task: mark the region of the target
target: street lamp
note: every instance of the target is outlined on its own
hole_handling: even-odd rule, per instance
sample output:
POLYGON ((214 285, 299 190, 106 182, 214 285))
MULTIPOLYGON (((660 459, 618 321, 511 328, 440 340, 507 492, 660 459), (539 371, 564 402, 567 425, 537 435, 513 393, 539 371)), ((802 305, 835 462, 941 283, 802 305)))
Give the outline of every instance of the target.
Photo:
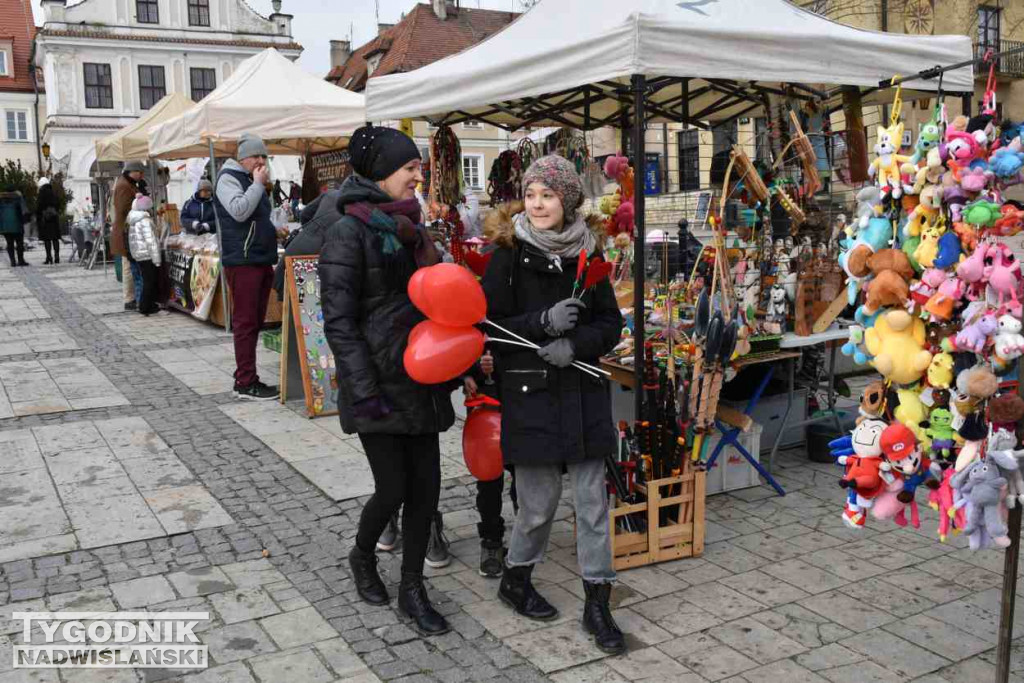
POLYGON ((42 154, 47 163, 47 175, 49 175, 51 166, 50 163, 51 148, 48 142, 44 142, 41 147, 42 154))
POLYGON ((282 0, 272 0, 272 7, 275 13, 280 13, 282 6, 282 0))

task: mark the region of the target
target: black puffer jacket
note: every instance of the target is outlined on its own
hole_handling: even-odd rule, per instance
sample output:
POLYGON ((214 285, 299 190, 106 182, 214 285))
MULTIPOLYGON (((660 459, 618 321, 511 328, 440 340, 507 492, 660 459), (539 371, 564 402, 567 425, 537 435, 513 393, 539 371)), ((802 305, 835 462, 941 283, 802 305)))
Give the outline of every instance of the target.
MULTIPOLYGON (((409 333, 424 317, 412 304, 407 294, 407 282, 415 267, 414 255, 407 248, 400 251, 408 274, 395 281, 394 268, 386 270, 380 238, 357 218, 345 215, 328 229, 320 255, 319 270, 325 334, 335 357, 339 390, 339 405, 342 429, 347 433, 427 434, 445 431, 453 425, 455 417, 448 386, 423 386, 408 378, 402 361, 409 333), (392 411, 386 418, 373 420, 353 415, 353 404, 377 396, 383 397, 392 411)), ((345 205, 360 202, 383 203, 393 201, 372 182, 353 176, 342 186, 337 208, 343 213, 345 205)))
MULTIPOLYGON (((597 379, 574 368, 560 369, 544 362, 534 350, 496 343, 500 350, 502 409, 502 451, 506 464, 521 465, 564 464, 605 457, 617 447, 611 411, 610 387, 606 381, 597 379)), ((554 341, 545 334, 541 320, 542 313, 560 300, 571 297, 578 258, 562 259, 561 270, 540 250, 513 237, 512 216, 522 210, 521 202, 495 209, 485 221, 485 235, 497 245, 483 280, 490 320, 541 345, 554 341)), ((566 335, 574 345, 576 359, 594 365, 619 342, 623 321, 610 283, 606 280, 582 296, 587 308, 582 311, 577 328, 566 335)), ((496 337, 503 336, 497 331, 487 330, 496 337)))

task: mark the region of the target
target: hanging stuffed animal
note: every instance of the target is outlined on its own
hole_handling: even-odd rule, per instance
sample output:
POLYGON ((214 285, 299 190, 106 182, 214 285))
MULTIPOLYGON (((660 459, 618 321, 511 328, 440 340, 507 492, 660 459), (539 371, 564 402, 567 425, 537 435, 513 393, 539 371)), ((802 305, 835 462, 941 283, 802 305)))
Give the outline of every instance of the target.
POLYGON ((837 463, 845 468, 844 475, 840 480, 840 486, 848 491, 847 504, 843 513, 843 522, 853 529, 860 529, 864 527, 866 512, 872 507, 874 499, 881 493, 887 481, 892 482, 891 466, 881 459, 882 451, 880 445, 881 435, 887 425, 882 420, 864 420, 854 429, 851 435, 835 440, 829 444, 837 463))
POLYGON ((1024 475, 1022 475, 1020 458, 1024 455, 1024 450, 1016 450, 1017 438, 1013 433, 999 428, 988 439, 986 454, 987 459, 992 461, 997 466, 1002 477, 1008 481, 1009 486, 1006 497, 1006 506, 1012 509, 1019 503, 1024 504, 1024 475))
POLYGON ((1004 489, 1008 482, 1001 476, 997 467, 984 461, 978 460, 968 469, 960 474, 961 480, 960 493, 967 503, 967 522, 963 532, 968 536, 972 550, 985 548, 989 539, 996 547, 1007 548, 1011 542, 1007 534, 1007 528, 1002 518, 999 508, 1003 501, 1004 489))
POLYGON ((875 322, 874 326, 865 332, 865 343, 869 352, 874 356, 872 364, 884 377, 899 384, 908 384, 919 380, 931 363, 932 354, 924 349, 925 337, 924 322, 901 310, 891 310, 879 317, 875 322))
POLYGON ((884 194, 889 192, 895 198, 902 196, 901 167, 903 163, 909 161, 910 157, 897 154, 902 141, 904 126, 902 122, 892 124, 888 127, 878 126, 877 131, 877 142, 874 148, 877 157, 872 163, 869 169, 869 176, 876 179, 877 184, 884 194))

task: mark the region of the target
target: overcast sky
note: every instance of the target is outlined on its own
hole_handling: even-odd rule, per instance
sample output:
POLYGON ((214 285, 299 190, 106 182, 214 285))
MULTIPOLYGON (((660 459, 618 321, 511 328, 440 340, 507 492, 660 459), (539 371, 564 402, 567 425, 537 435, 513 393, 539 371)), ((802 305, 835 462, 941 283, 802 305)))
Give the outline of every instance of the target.
MULTIPOLYGON (((305 69, 318 75, 324 75, 329 69, 329 39, 347 39, 351 30, 354 46, 358 47, 373 38, 377 31, 376 7, 379 3, 380 23, 396 23, 403 13, 407 13, 417 4, 417 0, 283 0, 282 12, 294 15, 293 32, 295 39, 304 46, 305 50, 299 62, 305 69)), ((520 0, 460 0, 468 8, 479 7, 485 9, 522 10, 520 0)), ((271 13, 271 0, 248 0, 249 5, 265 16, 271 13)), ((37 25, 42 23, 42 14, 38 0, 32 0, 37 25)), ((95 2, 105 2, 110 0, 91 0, 95 2)), ((428 5, 430 0, 422 0, 428 5)))

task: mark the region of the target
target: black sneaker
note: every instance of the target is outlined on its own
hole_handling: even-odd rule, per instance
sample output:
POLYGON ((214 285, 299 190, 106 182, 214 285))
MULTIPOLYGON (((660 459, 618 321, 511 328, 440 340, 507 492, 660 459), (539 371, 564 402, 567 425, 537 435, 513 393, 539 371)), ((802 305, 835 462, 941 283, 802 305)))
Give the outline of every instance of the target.
POLYGON ((138 307, 137 302, 133 301, 124 303, 124 311, 136 311, 138 307))
POLYGON ((234 394, 238 398, 249 400, 269 400, 278 398, 280 393, 277 387, 268 386, 257 380, 256 382, 244 387, 237 384, 234 385, 234 394))
POLYGON ((442 568, 450 565, 451 559, 448 547, 448 542, 443 532, 443 523, 441 513, 435 512, 433 520, 431 524, 430 534, 425 561, 427 565, 433 568, 442 568))
POLYGON ((507 551, 502 547, 488 547, 481 544, 479 575, 486 578, 501 578, 503 569, 503 560, 507 551))
POLYGON ((377 542, 376 546, 377 550, 388 552, 394 550, 400 542, 400 533, 396 514, 391 517, 387 526, 377 542))

